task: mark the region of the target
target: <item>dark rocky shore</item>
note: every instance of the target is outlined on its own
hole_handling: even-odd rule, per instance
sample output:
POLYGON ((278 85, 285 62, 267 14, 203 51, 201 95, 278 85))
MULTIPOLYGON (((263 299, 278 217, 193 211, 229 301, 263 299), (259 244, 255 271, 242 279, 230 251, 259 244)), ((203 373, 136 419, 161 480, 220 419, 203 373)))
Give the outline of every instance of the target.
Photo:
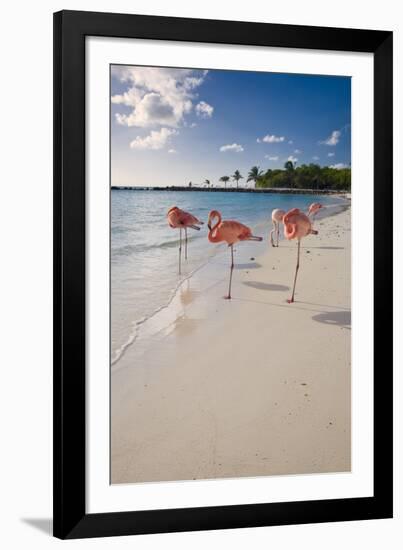
POLYGON ((113 190, 154 191, 176 191, 199 192, 227 192, 231 193, 235 192, 242 193, 271 193, 308 194, 313 194, 317 195, 324 194, 328 195, 349 193, 349 191, 335 190, 325 189, 327 190, 313 189, 302 189, 280 188, 258 188, 254 189, 250 188, 226 188, 214 187, 210 188, 204 187, 172 186, 164 187, 150 187, 128 186, 112 186, 111 189, 113 190))

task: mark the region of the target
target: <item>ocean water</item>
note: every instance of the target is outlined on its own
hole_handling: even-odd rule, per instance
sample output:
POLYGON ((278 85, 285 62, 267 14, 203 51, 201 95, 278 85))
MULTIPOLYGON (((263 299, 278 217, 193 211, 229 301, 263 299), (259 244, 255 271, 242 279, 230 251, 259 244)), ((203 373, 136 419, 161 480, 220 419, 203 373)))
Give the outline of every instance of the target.
POLYGON ((212 192, 112 190, 111 197, 111 362, 116 365, 125 350, 135 339, 138 327, 156 312, 168 304, 181 282, 209 261, 216 254, 225 253, 226 245, 209 243, 207 237, 208 230, 205 224, 200 231, 188 230, 188 260, 184 261, 184 247, 182 247, 182 275, 178 275, 178 260, 179 230, 170 228, 167 223, 166 214, 169 208, 175 205, 193 214, 206 224, 209 211, 215 209, 220 211, 223 219, 234 219, 251 227, 255 234, 264 237, 264 246, 268 246, 268 239, 271 228, 271 211, 275 208, 287 210, 296 207, 306 211, 311 202, 320 202, 325 205, 333 204, 338 200, 331 196, 321 195, 233 193, 212 192))

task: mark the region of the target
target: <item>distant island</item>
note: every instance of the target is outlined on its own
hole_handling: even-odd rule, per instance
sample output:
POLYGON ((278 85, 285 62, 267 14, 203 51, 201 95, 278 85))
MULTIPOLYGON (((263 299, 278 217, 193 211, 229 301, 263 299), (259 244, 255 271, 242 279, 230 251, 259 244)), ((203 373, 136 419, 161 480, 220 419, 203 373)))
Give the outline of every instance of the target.
POLYGON ((190 182, 186 185, 158 186, 112 186, 111 190, 116 190, 191 191, 224 192, 268 193, 323 194, 332 194, 349 193, 351 189, 351 167, 320 166, 312 163, 308 165, 304 164, 298 167, 291 161, 287 161, 282 169, 268 169, 264 172, 257 166, 252 166, 245 181, 254 183, 254 187, 246 187, 239 183, 244 177, 237 169, 232 176, 222 176, 219 180, 220 184, 215 186, 207 178, 202 184, 194 184, 190 182), (236 187, 227 187, 229 180, 236 181, 236 187))

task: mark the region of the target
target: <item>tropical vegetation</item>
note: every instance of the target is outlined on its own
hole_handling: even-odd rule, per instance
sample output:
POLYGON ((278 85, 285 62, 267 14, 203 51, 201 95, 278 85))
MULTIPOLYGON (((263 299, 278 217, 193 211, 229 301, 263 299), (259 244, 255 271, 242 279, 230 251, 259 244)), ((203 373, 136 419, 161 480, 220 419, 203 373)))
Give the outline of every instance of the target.
POLYGON ((236 186, 238 190, 239 179, 243 179, 243 177, 240 173, 239 170, 235 170, 234 175, 233 173, 232 178, 235 182, 236 180, 236 186))
POLYGON ((230 177, 228 176, 223 176, 219 178, 219 181, 224 183, 225 189, 227 184, 230 179, 230 177))
MULTIPOLYGON (((268 169, 265 171, 261 170, 259 166, 254 166, 249 170, 246 182, 252 181, 256 188, 275 188, 298 189, 308 189, 349 191, 351 188, 351 168, 341 166, 337 167, 327 166, 321 166, 317 164, 303 164, 297 167, 292 161, 286 161, 283 169, 268 169)), ((231 179, 236 182, 236 186, 238 189, 239 182, 243 177, 238 169, 232 176, 221 176, 218 181, 224 183, 225 188, 231 179)), ((205 180, 204 184, 210 185, 210 180, 205 180)))
POLYGON ((282 188, 332 190, 351 190, 351 167, 337 168, 326 166, 322 167, 317 164, 302 165, 296 168, 291 161, 287 161, 284 166, 284 169, 269 169, 259 177, 256 183, 256 188, 282 188))
POLYGON ((253 181, 255 185, 256 187, 256 185, 259 180, 263 175, 263 171, 257 166, 253 166, 249 172, 248 174, 247 181, 248 182, 253 181))

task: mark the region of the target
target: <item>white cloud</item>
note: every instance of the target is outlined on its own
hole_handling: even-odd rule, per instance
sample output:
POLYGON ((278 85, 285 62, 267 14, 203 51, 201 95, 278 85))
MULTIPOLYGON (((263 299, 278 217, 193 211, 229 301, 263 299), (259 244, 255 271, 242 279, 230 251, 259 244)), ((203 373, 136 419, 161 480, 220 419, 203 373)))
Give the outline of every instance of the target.
POLYGON ((260 140, 258 137, 257 142, 259 143, 262 141, 268 143, 275 143, 284 142, 285 138, 284 136, 269 135, 269 134, 265 136, 260 140))
POLYGON ((288 144, 293 144, 293 142, 294 141, 290 140, 289 139, 288 144))
POLYGON ((238 153, 244 151, 244 149, 241 144, 233 143, 233 144, 229 144, 221 146, 219 150, 222 152, 226 152, 229 151, 238 153))
POLYGON ((346 168, 348 168, 348 165, 343 163, 337 163, 335 164, 330 166, 330 168, 336 169, 339 170, 346 168))
POLYGON ((331 153, 327 153, 329 154, 326 156, 331 157, 335 156, 335 153, 333 152, 329 152, 331 153))
POLYGON ((303 152, 301 150, 297 149, 295 149, 294 152, 296 154, 300 154, 303 152))
POLYGON ((174 148, 170 149, 169 148, 168 153, 172 154, 176 154, 177 153, 176 149, 172 149, 174 148))
POLYGON ((197 123, 194 122, 190 124, 190 128, 194 128, 197 127, 197 123))
POLYGON ((326 140, 322 141, 319 142, 319 143, 331 146, 333 146, 337 145, 340 139, 341 133, 342 132, 338 130, 334 130, 331 134, 326 140))
POLYGON ((321 158, 318 156, 313 156, 312 159, 314 160, 318 160, 321 158))
POLYGON ((212 106, 207 103, 203 101, 201 101, 196 105, 195 110, 197 115, 201 118, 211 118, 213 114, 214 109, 213 106, 212 106))
POLYGON ((194 89, 202 85, 207 71, 196 71, 189 69, 171 69, 165 68, 143 67, 114 66, 111 74, 122 83, 127 84, 127 89, 121 94, 117 94, 111 97, 112 104, 121 105, 132 108, 129 113, 116 113, 116 121, 120 124, 132 127, 143 127, 162 126, 179 127, 183 122, 185 116, 193 109, 194 89))
POLYGON ((265 159, 266 158, 270 161, 278 161, 279 159, 279 157, 277 156, 273 156, 265 155, 265 159))
POLYGON ((292 161, 290 162, 296 163, 298 160, 299 159, 291 155, 287 158, 287 161, 292 161))
POLYGON ((168 141, 171 136, 178 133, 176 130, 170 129, 164 127, 159 130, 154 130, 148 135, 144 137, 137 136, 130 144, 131 149, 144 150, 148 149, 155 150, 159 150, 164 148, 168 141))

